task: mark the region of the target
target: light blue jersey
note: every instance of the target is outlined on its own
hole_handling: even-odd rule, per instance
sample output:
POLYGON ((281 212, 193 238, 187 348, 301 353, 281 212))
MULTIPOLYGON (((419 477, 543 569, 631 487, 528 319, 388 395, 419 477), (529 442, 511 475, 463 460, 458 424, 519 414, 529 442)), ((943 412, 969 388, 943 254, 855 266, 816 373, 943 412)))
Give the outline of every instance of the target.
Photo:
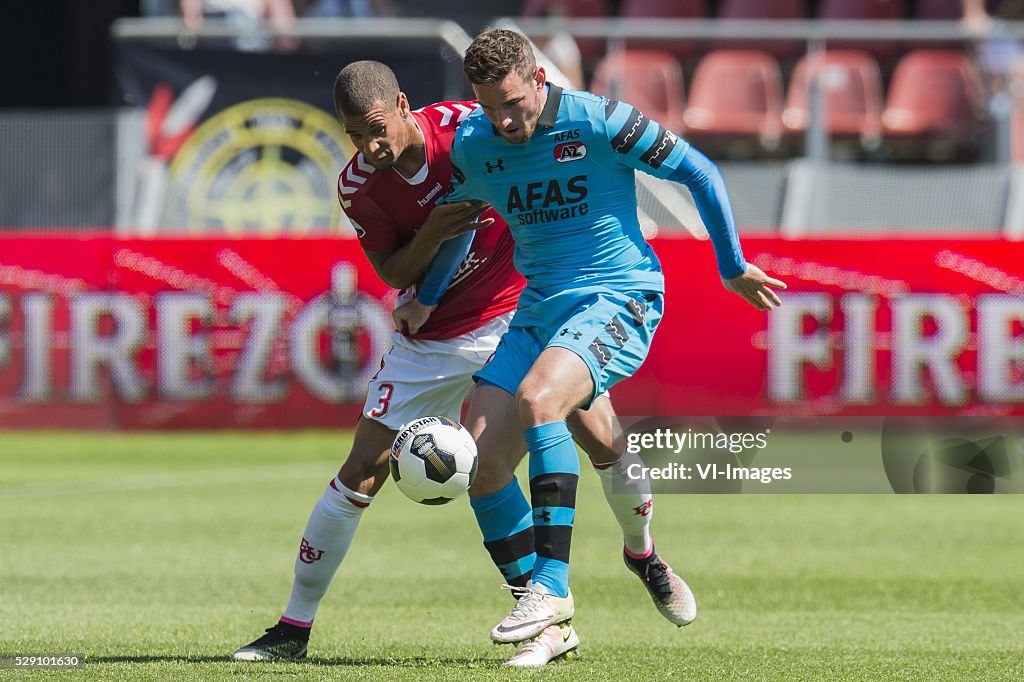
POLYGON ((620 114, 609 112, 604 100, 587 92, 565 91, 551 85, 546 105, 533 136, 526 144, 513 145, 503 140, 480 109, 466 119, 456 132, 451 155, 453 166, 458 168, 449 200, 478 199, 489 202, 508 223, 516 243, 515 264, 532 288, 542 293, 596 283, 616 287, 663 292, 664 284, 659 261, 643 237, 638 221, 633 169, 646 165, 645 171, 666 174, 685 152, 686 144, 656 124, 634 132, 632 140, 616 140, 620 121, 636 110, 624 104, 620 114))
MULTIPOLYGON (((590 368, 596 396, 636 371, 645 358, 663 309, 664 279, 658 259, 642 235, 637 216, 635 169, 688 186, 713 241, 720 274, 729 279, 746 271, 724 184, 715 166, 683 140, 630 105, 579 91, 565 91, 551 84, 533 137, 522 145, 505 142, 480 109, 468 116, 456 133, 451 154, 453 177, 448 201, 482 200, 492 205, 508 223, 516 244, 515 265, 528 281, 514 317, 493 358, 476 376, 513 393, 544 348, 563 347, 577 354, 590 368)), ((473 238, 470 233, 444 243, 417 294, 424 304, 435 305, 473 238)))
MULTIPOLYGON (((471 199, 488 201, 508 223, 516 242, 515 263, 530 287, 542 295, 595 283, 621 290, 665 291, 659 260, 642 236, 637 216, 634 170, 684 184, 690 189, 715 248, 720 273, 725 279, 743 274, 745 266, 724 184, 715 166, 683 140, 627 103, 549 85, 548 97, 533 137, 523 145, 506 143, 479 108, 458 129, 452 146, 453 180, 448 202, 471 199)), ((468 247, 471 236, 447 242, 421 289, 421 299, 430 304, 439 299, 468 247)))

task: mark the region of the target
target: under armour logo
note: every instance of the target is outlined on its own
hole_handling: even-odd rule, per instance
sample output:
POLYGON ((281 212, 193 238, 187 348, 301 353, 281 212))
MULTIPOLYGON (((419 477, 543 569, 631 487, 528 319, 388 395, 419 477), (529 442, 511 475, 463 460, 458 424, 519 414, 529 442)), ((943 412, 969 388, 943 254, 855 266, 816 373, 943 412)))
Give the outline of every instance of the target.
POLYGON ((653 499, 649 499, 633 509, 635 515, 646 517, 650 515, 653 507, 653 499))
POLYGON ((550 523, 551 519, 551 512, 548 510, 542 510, 540 511, 534 511, 533 518, 534 522, 539 522, 550 523))
POLYGON ((324 550, 318 550, 309 544, 307 540, 303 537, 300 545, 299 554, 300 561, 307 564, 311 564, 321 559, 324 553, 324 550))
POLYGON ((499 158, 495 161, 494 165, 489 161, 485 161, 485 165, 489 174, 494 172, 496 170, 502 173, 505 169, 503 165, 503 160, 499 158))
POLYGON ((569 332, 571 331, 567 328, 563 328, 560 333, 560 336, 565 336, 571 334, 575 340, 579 340, 583 333, 576 331, 569 332))

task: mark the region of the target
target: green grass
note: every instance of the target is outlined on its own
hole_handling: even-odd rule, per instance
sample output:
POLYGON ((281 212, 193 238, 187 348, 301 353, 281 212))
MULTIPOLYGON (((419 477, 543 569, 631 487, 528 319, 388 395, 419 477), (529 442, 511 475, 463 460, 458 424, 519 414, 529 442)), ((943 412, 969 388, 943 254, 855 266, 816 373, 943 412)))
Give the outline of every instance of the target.
POLYGON ((660 619, 637 580, 621 564, 618 530, 590 471, 582 476, 572 575, 583 659, 534 672, 501 671, 499 664, 513 650, 491 646, 486 632, 511 604, 484 552, 467 504, 460 502, 436 509, 414 505, 389 485, 366 514, 352 549, 318 615, 309 662, 301 664, 235 664, 225 657, 277 620, 288 596, 295 550, 311 506, 347 452, 350 434, 0 434, 0 652, 85 653, 89 661, 81 671, 0 671, 0 679, 149 680, 533 679, 696 680, 1024 680, 1024 497, 722 495, 658 497, 654 527, 659 550, 686 576, 698 597, 702 614, 693 625, 679 630, 660 619))

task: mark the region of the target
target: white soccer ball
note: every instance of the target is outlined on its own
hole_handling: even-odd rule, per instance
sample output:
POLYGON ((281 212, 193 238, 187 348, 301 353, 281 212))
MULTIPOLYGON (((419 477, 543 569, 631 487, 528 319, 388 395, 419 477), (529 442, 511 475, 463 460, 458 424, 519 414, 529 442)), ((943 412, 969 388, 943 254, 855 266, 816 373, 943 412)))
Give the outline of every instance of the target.
POLYGON ((444 417, 436 416, 417 419, 404 427, 398 434, 392 446, 389 462, 392 476, 399 489, 413 501, 430 505, 444 504, 458 497, 467 491, 475 478, 478 462, 476 445, 468 430, 456 422, 444 417))

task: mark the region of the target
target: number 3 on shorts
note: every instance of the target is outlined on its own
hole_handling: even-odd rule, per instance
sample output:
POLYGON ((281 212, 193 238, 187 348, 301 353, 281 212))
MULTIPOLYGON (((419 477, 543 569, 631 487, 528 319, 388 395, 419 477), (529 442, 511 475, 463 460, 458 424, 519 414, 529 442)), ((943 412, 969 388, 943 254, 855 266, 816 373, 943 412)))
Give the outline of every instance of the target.
POLYGON ((376 418, 384 417, 387 413, 394 388, 393 384, 387 383, 382 383, 379 387, 381 394, 378 403, 379 406, 372 409, 369 413, 371 417, 376 418))

